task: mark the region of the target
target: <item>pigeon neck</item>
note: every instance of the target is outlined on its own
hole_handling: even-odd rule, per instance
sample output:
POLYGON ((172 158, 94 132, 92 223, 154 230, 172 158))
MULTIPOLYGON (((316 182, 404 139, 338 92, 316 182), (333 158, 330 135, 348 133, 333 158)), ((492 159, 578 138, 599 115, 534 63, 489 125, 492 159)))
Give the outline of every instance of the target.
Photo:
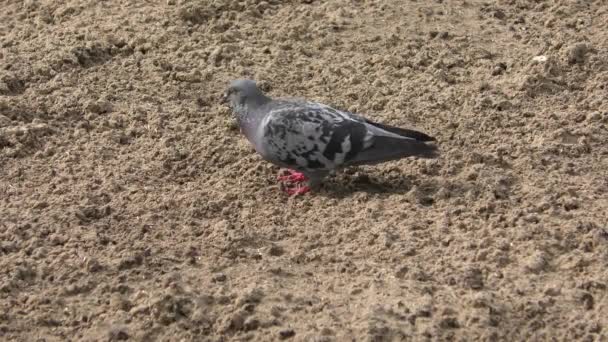
POLYGON ((256 96, 251 96, 247 98, 246 103, 247 101, 247 106, 249 110, 254 110, 260 107, 269 102, 270 102, 271 99, 260 92, 254 95, 256 96))
POLYGON ((241 130, 242 134, 244 134, 247 139, 253 143, 254 143, 255 136, 256 130, 259 126, 259 124, 260 120, 256 118, 252 118, 251 117, 247 118, 239 119, 239 126, 241 130))
POLYGON ((249 138, 253 138, 253 135, 263 117, 264 111, 259 110, 264 104, 270 101, 270 99, 266 97, 262 99, 257 99, 257 101, 249 101, 245 104, 241 104, 236 106, 235 110, 237 114, 237 119, 243 133, 249 138))

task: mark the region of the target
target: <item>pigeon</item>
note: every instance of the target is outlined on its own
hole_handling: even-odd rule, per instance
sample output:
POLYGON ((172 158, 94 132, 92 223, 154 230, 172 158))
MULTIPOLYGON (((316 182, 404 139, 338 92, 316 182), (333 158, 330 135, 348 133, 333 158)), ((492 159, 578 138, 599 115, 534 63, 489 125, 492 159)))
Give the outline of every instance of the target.
POLYGON ((358 114, 334 108, 328 105, 303 99, 273 99, 262 92, 253 79, 238 79, 231 82, 222 96, 223 102, 228 104, 232 111, 242 132, 253 147, 265 160, 287 170, 286 174, 279 176, 279 180, 290 185, 283 188, 289 195, 300 195, 318 189, 324 178, 331 172, 348 166, 371 165, 408 157, 433 158, 438 157, 438 149, 434 143, 436 139, 424 133, 414 130, 395 127, 372 121, 358 114))

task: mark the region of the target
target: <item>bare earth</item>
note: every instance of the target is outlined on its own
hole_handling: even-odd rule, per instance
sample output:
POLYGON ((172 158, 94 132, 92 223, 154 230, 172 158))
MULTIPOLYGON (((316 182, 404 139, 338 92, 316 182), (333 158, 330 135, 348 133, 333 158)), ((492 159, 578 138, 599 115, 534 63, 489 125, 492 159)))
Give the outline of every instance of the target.
POLYGON ((608 340, 608 4, 603 0, 508 0, 490 1, 338 0, 334 1, 130 0, 4 0, 0 16, 0 339, 10 341, 118 340, 161 341, 290 340, 294 341, 507 340, 608 340), (348 170, 328 179, 321 192, 291 199, 279 190, 275 180, 278 169, 261 160, 239 133, 228 110, 217 101, 230 79, 252 76, 273 96, 298 96, 320 101, 394 125, 417 128, 438 138, 442 154, 440 160, 407 160, 348 170))

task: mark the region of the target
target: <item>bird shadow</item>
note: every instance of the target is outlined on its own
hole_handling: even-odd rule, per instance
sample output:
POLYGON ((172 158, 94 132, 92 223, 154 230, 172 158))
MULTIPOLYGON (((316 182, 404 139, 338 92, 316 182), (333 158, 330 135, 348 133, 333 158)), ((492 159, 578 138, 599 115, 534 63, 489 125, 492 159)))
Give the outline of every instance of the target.
POLYGON ((358 193, 364 193, 377 195, 400 194, 407 194, 414 186, 414 181, 412 177, 401 175, 376 175, 372 177, 366 174, 359 173, 354 175, 343 174, 339 176, 335 176, 325 182, 318 193, 319 195, 337 199, 346 198, 358 193))

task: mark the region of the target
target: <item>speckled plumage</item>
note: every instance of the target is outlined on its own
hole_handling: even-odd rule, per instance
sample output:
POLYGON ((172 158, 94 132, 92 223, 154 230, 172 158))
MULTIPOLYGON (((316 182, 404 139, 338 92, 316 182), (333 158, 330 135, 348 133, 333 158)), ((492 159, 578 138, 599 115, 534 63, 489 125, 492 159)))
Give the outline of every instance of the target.
POLYGON ((265 159, 277 165, 303 172, 309 179, 312 186, 316 185, 332 170, 351 165, 374 164, 411 156, 430 158, 436 156, 436 146, 427 143, 435 139, 423 133, 376 123, 356 114, 336 109, 320 103, 302 100, 271 99, 260 91, 253 80, 238 80, 232 82, 226 94, 243 132, 254 147, 265 159))

